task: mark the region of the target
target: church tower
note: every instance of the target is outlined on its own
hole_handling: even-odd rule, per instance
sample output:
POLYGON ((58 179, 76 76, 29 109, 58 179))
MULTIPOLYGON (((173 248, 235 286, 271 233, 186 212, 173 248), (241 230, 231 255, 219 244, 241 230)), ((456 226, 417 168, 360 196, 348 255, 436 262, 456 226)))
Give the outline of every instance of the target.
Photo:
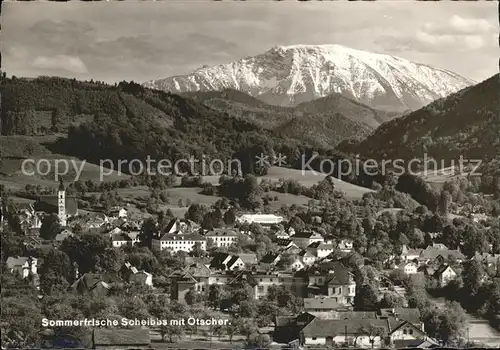
POLYGON ((58 217, 62 226, 66 226, 66 221, 67 217, 66 212, 66 207, 65 190, 64 185, 62 179, 61 179, 59 184, 58 193, 57 191, 58 205, 58 217))

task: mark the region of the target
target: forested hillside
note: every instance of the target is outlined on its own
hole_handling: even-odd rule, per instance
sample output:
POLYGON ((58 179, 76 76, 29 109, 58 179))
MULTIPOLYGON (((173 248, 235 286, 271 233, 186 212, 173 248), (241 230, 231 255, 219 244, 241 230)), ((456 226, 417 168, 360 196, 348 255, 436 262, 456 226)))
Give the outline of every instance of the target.
MULTIPOLYGON (((205 155, 207 160, 215 158, 225 160, 237 158, 241 161, 243 172, 258 173, 266 170, 256 166, 256 156, 262 153, 270 155, 280 153, 286 157, 287 165, 293 168, 302 168, 302 155, 307 159, 319 154, 310 165, 317 170, 321 160, 326 158, 336 160, 344 159, 345 155, 334 150, 331 143, 332 136, 327 134, 329 130, 339 129, 345 118, 339 115, 322 116, 325 120, 321 123, 311 119, 302 120, 299 115, 290 115, 287 120, 282 120, 273 127, 265 127, 254 119, 242 115, 252 106, 263 109, 262 119, 270 118, 273 109, 284 114, 286 109, 281 107, 269 107, 246 95, 236 94, 238 102, 231 102, 226 113, 200 100, 145 88, 137 84, 124 82, 112 86, 97 82, 84 82, 59 78, 44 77, 35 79, 5 79, 2 85, 3 104, 2 115, 2 135, 42 135, 57 133, 67 136, 48 146, 56 153, 96 162, 102 159, 120 160, 143 159, 149 156, 153 159, 168 159, 172 161, 205 155), (312 131, 305 134, 301 126, 312 131), (314 137, 314 132, 319 132, 318 137, 314 137), (245 107, 237 108, 238 103, 245 107)), ((346 181, 370 187, 375 177, 362 174, 350 174, 342 177, 346 181)), ((368 130, 363 125, 358 128, 352 127, 351 132, 359 134, 368 130)), ((217 101, 230 101, 219 97, 217 101)))
POLYGON ((254 123, 264 128, 276 131, 280 136, 295 139, 303 143, 320 147, 333 147, 343 140, 354 138, 359 140, 369 135, 379 124, 392 118, 388 113, 375 110, 369 107, 338 95, 323 98, 316 101, 307 102, 296 107, 285 107, 267 104, 251 96, 237 90, 224 90, 222 91, 194 92, 182 94, 200 101, 205 105, 254 123))
POLYGON ((383 124, 371 135, 359 144, 349 145, 345 143, 340 145, 340 149, 349 152, 359 153, 367 157, 394 159, 422 158, 425 154, 436 159, 445 161, 458 160, 460 156, 470 159, 478 159, 489 161, 500 154, 500 131, 499 100, 500 94, 499 75, 496 75, 474 86, 466 88, 445 98, 440 99, 419 110, 402 117, 383 124))

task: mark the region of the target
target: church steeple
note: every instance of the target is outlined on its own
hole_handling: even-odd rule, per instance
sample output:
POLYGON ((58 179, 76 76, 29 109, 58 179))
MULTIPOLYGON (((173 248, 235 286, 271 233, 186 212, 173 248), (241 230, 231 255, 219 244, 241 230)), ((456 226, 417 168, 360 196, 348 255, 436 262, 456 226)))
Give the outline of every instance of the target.
POLYGON ((62 177, 59 181, 59 186, 58 191, 65 191, 65 188, 62 177))
POLYGON ((61 178, 60 181, 57 195, 58 201, 58 215, 60 222, 62 226, 66 226, 66 218, 67 220, 66 210, 65 188, 62 179, 61 178))

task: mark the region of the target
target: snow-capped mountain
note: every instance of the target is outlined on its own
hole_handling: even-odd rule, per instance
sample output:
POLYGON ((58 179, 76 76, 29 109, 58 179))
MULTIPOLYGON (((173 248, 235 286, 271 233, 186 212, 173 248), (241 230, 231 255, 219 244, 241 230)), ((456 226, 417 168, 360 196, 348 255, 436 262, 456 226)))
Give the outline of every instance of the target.
POLYGON ((189 74, 170 77, 151 81, 144 83, 145 87, 154 88, 176 93, 198 91, 233 89, 240 90, 271 104, 291 106, 335 93, 339 93, 377 108, 400 109, 417 109, 438 98, 446 96, 475 83, 447 70, 435 68, 390 55, 367 52, 338 45, 295 45, 276 47, 260 55, 240 59, 236 62, 209 67, 205 66, 189 74))

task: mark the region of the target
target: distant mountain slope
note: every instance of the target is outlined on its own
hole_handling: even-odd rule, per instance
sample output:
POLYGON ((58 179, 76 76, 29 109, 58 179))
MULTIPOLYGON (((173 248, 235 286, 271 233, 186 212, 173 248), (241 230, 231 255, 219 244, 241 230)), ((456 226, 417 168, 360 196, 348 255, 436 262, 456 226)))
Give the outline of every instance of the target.
POLYGON ((422 158, 426 153, 436 159, 451 160, 458 160, 461 155, 465 158, 489 160, 500 155, 500 118, 499 114, 500 106, 499 102, 500 98, 499 76, 498 74, 474 86, 469 87, 447 97, 436 101, 421 109, 402 117, 383 124, 371 135, 359 144, 348 145, 344 143, 338 146, 340 150, 347 152, 359 153, 367 157, 393 159, 401 159, 422 158))
POLYGON ((306 144, 327 148, 332 147, 344 140, 352 138, 359 139, 365 137, 381 123, 377 120, 385 121, 389 119, 387 113, 376 110, 341 96, 324 99, 330 102, 326 104, 319 103, 316 107, 315 100, 296 107, 284 107, 267 104, 243 92, 231 90, 222 91, 192 92, 183 94, 199 101, 207 106, 254 123, 264 128, 274 130, 279 136, 298 140, 306 144))
POLYGON ((354 121, 363 123, 372 128, 376 128, 381 124, 400 115, 400 113, 382 111, 374 109, 366 105, 346 97, 338 93, 334 93, 325 97, 299 104, 296 108, 297 110, 313 114, 320 113, 328 113, 333 111, 337 113, 340 113, 354 121))
POLYGON ((448 95, 474 83, 448 70, 434 68, 389 55, 373 53, 353 49, 339 45, 295 45, 276 47, 262 54, 243 58, 236 62, 201 68, 189 74, 170 77, 146 82, 144 86, 172 92, 207 91, 230 89, 241 90, 270 104, 292 106, 332 94, 337 93, 377 108, 400 111, 410 109, 417 109, 434 100, 448 95))

